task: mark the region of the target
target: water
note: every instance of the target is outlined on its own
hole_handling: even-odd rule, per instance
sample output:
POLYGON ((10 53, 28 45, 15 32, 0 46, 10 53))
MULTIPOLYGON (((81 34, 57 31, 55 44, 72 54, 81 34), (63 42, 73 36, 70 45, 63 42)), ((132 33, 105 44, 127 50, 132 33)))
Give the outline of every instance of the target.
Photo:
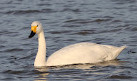
POLYGON ((123 81, 136 81, 137 77, 137 17, 137 0, 84 0, 86 1, 80 0, 32 0, 34 1, 26 0, 1 0, 0 3, 0 63, 0 81, 123 81), (44 28, 47 45, 47 57, 54 52, 59 49, 65 46, 76 43, 81 42, 92 42, 102 44, 106 44, 118 46, 125 45, 129 47, 123 51, 120 55, 117 60, 96 64, 75 65, 62 67, 58 67, 38 69, 42 72, 36 70, 33 66, 33 62, 37 51, 37 36, 33 37, 32 39, 28 39, 28 35, 30 34, 30 25, 34 20, 38 20, 43 24, 44 28))

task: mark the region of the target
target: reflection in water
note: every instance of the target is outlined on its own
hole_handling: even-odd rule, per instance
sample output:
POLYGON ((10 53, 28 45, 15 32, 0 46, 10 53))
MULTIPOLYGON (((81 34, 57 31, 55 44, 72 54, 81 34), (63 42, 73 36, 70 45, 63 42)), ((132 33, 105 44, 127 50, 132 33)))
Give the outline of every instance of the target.
POLYGON ((124 62, 122 61, 120 61, 116 59, 117 60, 114 60, 103 62, 92 64, 89 63, 85 64, 74 64, 70 65, 58 66, 51 66, 45 67, 47 66, 43 67, 35 67, 35 71, 36 70, 40 72, 46 72, 50 69, 56 69, 54 70, 65 69, 84 69, 82 70, 86 69, 90 69, 94 66, 117 66, 121 64, 122 63, 124 62))
MULTIPOLYGON (((81 77, 81 75, 78 73, 82 71, 83 72, 87 72, 91 71, 90 75, 91 74, 98 75, 105 75, 110 73, 104 73, 103 68, 99 68, 102 67, 107 67, 116 66, 120 66, 123 62, 124 61, 115 60, 111 60, 113 61, 108 61, 100 63, 92 64, 77 64, 73 65, 75 64, 71 65, 59 66, 54 67, 56 66, 52 67, 38 67, 34 69, 37 70, 39 75, 38 75, 34 81, 45 81, 49 79, 48 76, 52 76, 53 78, 53 76, 57 79, 59 77, 65 77, 65 79, 63 78, 61 78, 65 80, 67 77, 72 77, 73 74, 79 74, 81 77), (60 75, 62 76, 59 76, 60 75)), ((123 70, 118 71, 120 70, 116 71, 118 70, 114 71, 113 72, 113 73, 117 73, 122 71, 123 70)), ((87 74, 87 75, 91 76, 88 74, 87 74)))
POLYGON ((34 81, 46 81, 48 79, 46 78, 49 73, 40 73, 36 78, 34 81))

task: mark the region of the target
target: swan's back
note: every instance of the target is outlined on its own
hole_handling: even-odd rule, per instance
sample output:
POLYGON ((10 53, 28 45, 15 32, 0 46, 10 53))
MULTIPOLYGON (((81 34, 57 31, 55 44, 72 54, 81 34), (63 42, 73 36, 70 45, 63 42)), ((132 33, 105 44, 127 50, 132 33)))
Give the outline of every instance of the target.
POLYGON ((109 60, 112 60, 116 58, 125 47, 126 46, 121 47, 117 47, 108 45, 101 45, 93 43, 83 42, 85 43, 79 43, 71 45, 70 45, 59 50, 54 53, 48 58, 47 63, 46 65, 49 66, 65 65, 71 64, 86 63, 94 63, 101 62, 109 60))

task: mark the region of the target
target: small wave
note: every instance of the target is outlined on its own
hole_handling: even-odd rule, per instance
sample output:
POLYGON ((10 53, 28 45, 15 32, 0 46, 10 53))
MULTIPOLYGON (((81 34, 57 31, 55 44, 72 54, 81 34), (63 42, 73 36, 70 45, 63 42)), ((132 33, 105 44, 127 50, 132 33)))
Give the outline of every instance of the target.
POLYGON ((0 35, 1 35, 5 34, 3 35, 7 34, 16 33, 18 32, 12 32, 8 30, 2 30, 4 31, 0 31, 0 35))
MULTIPOLYGON (((0 45, 0 48, 4 48, 6 46, 0 45)), ((1 41, 0 40, 0 42, 1 42, 1 41)))
POLYGON ((104 22, 112 20, 110 19, 97 19, 91 22, 99 22, 97 23, 101 22, 104 22))
POLYGON ((2 73, 14 74, 20 74, 25 72, 23 71, 15 71, 11 70, 7 70, 2 73))
POLYGON ((91 23, 93 21, 89 19, 72 19, 70 20, 65 21, 65 23, 81 23, 82 24, 87 23, 91 23))
POLYGON ((81 10, 79 9, 74 9, 66 8, 61 11, 62 12, 70 11, 69 12, 71 11, 72 12, 81 12, 81 10))
POLYGON ((5 12, 4 14, 13 14, 17 15, 24 14, 30 14, 33 13, 31 14, 38 13, 49 13, 56 12, 54 10, 50 9, 43 9, 41 10, 14 10, 5 12))
POLYGON ((23 51, 23 49, 17 48, 11 48, 13 49, 8 49, 4 51, 7 52, 14 52, 19 51, 23 51))
POLYGON ((38 6, 51 6, 53 4, 47 3, 42 3, 38 4, 38 6))
POLYGON ((115 4, 121 4, 119 5, 124 4, 135 3, 137 1, 135 0, 121 0, 123 1, 119 0, 121 1, 117 0, 119 1, 115 0, 110 0, 113 2, 115 2, 115 4))
POLYGON ((35 74, 35 70, 33 69, 30 70, 30 68, 33 68, 30 66, 24 66, 26 67, 22 66, 22 69, 10 70, 6 70, 1 73, 8 74, 13 74, 17 75, 26 74, 30 75, 31 74, 35 74), (29 69, 24 69, 24 68, 28 68, 29 69), (28 70, 29 70, 29 71, 28 72, 28 70))
POLYGON ((65 24, 60 27, 67 27, 72 28, 70 27, 75 28, 80 27, 80 25, 78 24, 65 24))
POLYGON ((98 33, 108 33, 111 32, 109 33, 116 32, 123 30, 119 28, 119 29, 106 30, 99 31, 98 33))
POLYGON ((69 33, 71 31, 51 31, 48 33, 54 34, 58 34, 65 33, 69 33))
POLYGON ((133 77, 132 76, 120 75, 113 75, 107 78, 108 79, 132 79, 133 77))
POLYGON ((125 28, 126 26, 125 30, 130 31, 137 31, 137 27, 130 27, 126 25, 125 28))
POLYGON ((4 14, 20 14, 33 13, 37 13, 41 11, 38 10, 16 10, 12 11, 9 11, 4 14))
POLYGON ((95 30, 85 30, 81 31, 74 34, 82 35, 95 34, 95 30))
POLYGON ((109 21, 112 19, 107 18, 105 19, 97 19, 93 20, 89 19, 74 19, 65 21, 65 23, 73 23, 84 24, 97 22, 98 23, 109 21))
POLYGON ((120 20, 113 20, 112 23, 123 22, 120 20))

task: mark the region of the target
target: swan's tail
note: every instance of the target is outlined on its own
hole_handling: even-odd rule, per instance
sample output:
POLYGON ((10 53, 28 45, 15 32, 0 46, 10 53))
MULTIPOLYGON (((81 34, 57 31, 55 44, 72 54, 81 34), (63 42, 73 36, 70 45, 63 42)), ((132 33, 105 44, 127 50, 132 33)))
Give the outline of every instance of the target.
POLYGON ((128 47, 126 46, 121 46, 120 49, 121 47, 121 51, 125 49, 126 48, 128 47))
POLYGON ((122 47, 118 47, 115 51, 113 55, 114 55, 113 58, 116 59, 121 52, 126 48, 128 47, 126 46, 120 46, 122 47))

